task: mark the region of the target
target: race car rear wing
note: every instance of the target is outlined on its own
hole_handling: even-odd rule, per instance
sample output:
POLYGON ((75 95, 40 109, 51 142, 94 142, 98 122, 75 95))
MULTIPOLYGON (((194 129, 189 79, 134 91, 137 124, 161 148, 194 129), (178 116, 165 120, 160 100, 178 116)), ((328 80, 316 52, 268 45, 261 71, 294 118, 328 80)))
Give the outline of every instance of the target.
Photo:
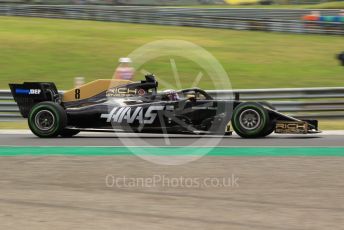
POLYGON ((47 101, 53 101, 60 102, 60 96, 56 87, 54 83, 48 82, 25 82, 22 84, 9 84, 11 91, 12 95, 18 106, 23 117, 27 118, 30 111, 32 107, 36 104, 40 102, 47 101))

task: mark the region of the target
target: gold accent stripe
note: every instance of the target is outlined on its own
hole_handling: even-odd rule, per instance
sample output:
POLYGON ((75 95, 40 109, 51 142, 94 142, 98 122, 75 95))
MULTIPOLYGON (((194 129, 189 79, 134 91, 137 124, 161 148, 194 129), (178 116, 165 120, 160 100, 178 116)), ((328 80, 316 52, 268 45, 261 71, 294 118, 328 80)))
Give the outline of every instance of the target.
POLYGON ((69 102, 81 100, 85 99, 90 98, 103 92, 110 88, 122 85, 125 85, 133 82, 128 80, 124 80, 104 79, 99 79, 85 84, 81 86, 67 91, 63 94, 63 98, 62 101, 65 102, 69 102))

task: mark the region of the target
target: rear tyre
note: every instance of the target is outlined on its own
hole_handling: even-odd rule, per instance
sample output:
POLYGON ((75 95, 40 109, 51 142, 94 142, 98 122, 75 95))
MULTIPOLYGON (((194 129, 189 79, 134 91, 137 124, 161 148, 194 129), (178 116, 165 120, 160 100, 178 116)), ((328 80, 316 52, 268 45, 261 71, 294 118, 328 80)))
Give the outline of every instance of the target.
POLYGON ((53 102, 48 101, 46 102, 42 102, 35 105, 31 110, 28 117, 28 123, 29 127, 33 133, 37 136, 42 138, 46 138, 57 137, 66 125, 67 123, 67 117, 66 113, 62 107, 62 106, 58 104, 53 102))
POLYGON ((64 129, 58 134, 62 137, 71 137, 76 135, 81 131, 77 130, 67 129, 64 129))
POLYGON ((268 132, 267 131, 270 127, 269 122, 270 124, 269 116, 268 112, 263 106, 258 103, 252 102, 246 102, 240 104, 234 109, 232 118, 231 122, 234 130, 239 136, 246 138, 257 138, 266 136, 268 132))

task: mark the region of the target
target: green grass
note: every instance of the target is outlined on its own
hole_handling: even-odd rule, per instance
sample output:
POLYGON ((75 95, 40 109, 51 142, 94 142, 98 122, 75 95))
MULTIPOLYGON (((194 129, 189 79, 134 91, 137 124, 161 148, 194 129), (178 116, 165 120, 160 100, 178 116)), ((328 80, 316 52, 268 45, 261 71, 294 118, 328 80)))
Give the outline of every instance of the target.
MULTIPOLYGON (((230 77, 233 88, 307 87, 324 86, 344 86, 344 71, 335 58, 335 54, 344 50, 343 36, 306 35, 281 33, 245 31, 166 26, 73 20, 44 19, 19 17, 0 17, 0 88, 7 88, 8 82, 39 81, 54 81, 60 89, 67 89, 72 87, 74 77, 83 76, 89 81, 99 78, 111 78, 119 57, 127 55, 137 48, 149 42, 161 39, 179 39, 189 41, 203 47, 215 56, 224 67, 230 77)), ((189 61, 181 58, 175 58, 183 87, 189 87, 201 68, 189 61)), ((168 57, 151 61, 143 67, 166 81, 174 82, 173 75, 168 57)), ((204 76, 199 86, 210 90, 213 86, 209 77, 204 76)), ((136 79, 142 78, 142 73, 137 73, 136 79)))
POLYGON ((344 9, 344 1, 336 1, 334 2, 330 2, 322 3, 314 5, 314 7, 311 6, 312 9, 344 9))
POLYGON ((29 129, 28 125, 26 120, 24 121, 8 122, 0 122, 0 129, 29 129))

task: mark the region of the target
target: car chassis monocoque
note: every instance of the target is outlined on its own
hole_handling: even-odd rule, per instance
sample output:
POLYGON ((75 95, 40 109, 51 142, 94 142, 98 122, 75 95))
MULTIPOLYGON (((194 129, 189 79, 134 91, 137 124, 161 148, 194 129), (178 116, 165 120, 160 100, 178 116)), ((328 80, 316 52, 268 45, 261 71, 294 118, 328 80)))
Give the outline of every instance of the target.
POLYGON ((13 96, 19 107, 21 113, 24 118, 28 118, 28 123, 31 130, 37 137, 71 137, 82 131, 104 131, 127 132, 156 133, 222 134, 231 134, 229 122, 237 134, 246 138, 255 138, 264 137, 274 132, 278 133, 305 134, 318 132, 318 122, 314 120, 302 120, 280 113, 270 104, 266 102, 242 102, 238 98, 225 100, 215 99, 202 89, 193 88, 176 91, 179 99, 171 100, 167 93, 157 91, 158 83, 153 75, 146 75, 144 80, 137 82, 133 82, 125 80, 110 80, 100 79, 62 93, 58 91, 54 83, 48 82, 25 82, 21 84, 9 84, 13 96))

